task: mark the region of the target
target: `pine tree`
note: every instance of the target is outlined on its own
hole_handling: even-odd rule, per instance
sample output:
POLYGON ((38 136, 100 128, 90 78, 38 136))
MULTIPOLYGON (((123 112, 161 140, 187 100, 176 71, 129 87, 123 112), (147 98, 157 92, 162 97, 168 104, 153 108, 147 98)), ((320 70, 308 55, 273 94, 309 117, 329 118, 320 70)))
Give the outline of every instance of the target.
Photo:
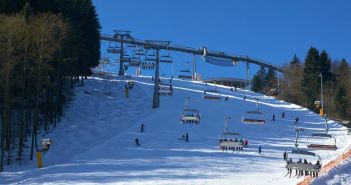
POLYGON ((345 118, 347 115, 347 111, 349 107, 349 101, 347 97, 347 91, 344 84, 340 83, 337 88, 334 99, 335 103, 336 109, 338 113, 341 118, 345 118))
POLYGON ((320 77, 319 77, 321 69, 319 51, 315 48, 311 47, 309 50, 307 55, 305 59, 304 70, 304 74, 302 82, 302 92, 304 93, 304 97, 305 105, 306 107, 312 110, 315 110, 314 101, 319 100, 320 90, 320 77))
POLYGON ((253 79, 253 83, 252 86, 253 84, 252 90, 256 92, 261 92, 261 94, 266 86, 265 78, 266 76, 266 72, 265 68, 261 66, 257 73, 254 77, 253 79))
POLYGON ((321 73, 323 77, 323 84, 328 83, 331 79, 332 81, 331 65, 331 61, 326 51, 324 50, 323 50, 320 55, 320 61, 321 73))

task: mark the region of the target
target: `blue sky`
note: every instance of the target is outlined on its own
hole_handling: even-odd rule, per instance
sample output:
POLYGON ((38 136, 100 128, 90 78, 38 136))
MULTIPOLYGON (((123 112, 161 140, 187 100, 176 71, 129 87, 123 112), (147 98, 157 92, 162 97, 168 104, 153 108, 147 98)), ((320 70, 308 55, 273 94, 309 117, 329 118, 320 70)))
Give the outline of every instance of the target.
MULTIPOLYGON (((152 0, 93 0, 102 26, 102 33, 112 34, 113 29, 124 29, 131 30, 136 38, 143 39, 170 40, 174 44, 197 48, 205 46, 210 50, 223 51, 242 55, 246 55, 280 65, 289 62, 293 55, 297 54, 300 59, 304 59, 309 47, 314 46, 320 50, 325 49, 332 59, 346 58, 351 63, 351 1, 345 0, 330 1, 326 0, 296 0, 292 1, 272 0, 265 1, 261 0, 236 1, 232 0, 152 0)), ((204 63, 200 56, 196 58, 199 65, 199 71, 204 78, 208 77, 225 76, 245 78, 245 68, 243 64, 236 67, 219 67, 204 63)), ((169 53, 175 58, 174 73, 185 67, 184 61, 191 61, 191 55, 187 54, 169 53)), ((164 65, 162 69, 164 73, 169 73, 171 67, 164 65)), ((106 52, 103 48, 101 56, 106 56, 106 52)), ((257 67, 251 66, 253 73, 257 67)))

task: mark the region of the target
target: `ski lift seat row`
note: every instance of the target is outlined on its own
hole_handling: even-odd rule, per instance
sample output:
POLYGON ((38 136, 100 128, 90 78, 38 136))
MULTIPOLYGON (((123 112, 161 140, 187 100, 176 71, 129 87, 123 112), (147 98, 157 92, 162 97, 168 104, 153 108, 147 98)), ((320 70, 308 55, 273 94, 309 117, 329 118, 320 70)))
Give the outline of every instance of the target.
POLYGON ((320 170, 322 165, 320 156, 316 155, 315 153, 303 150, 298 149, 296 150, 292 150, 289 155, 288 155, 291 161, 288 160, 286 166, 284 166, 288 169, 292 169, 305 171, 314 172, 319 172, 320 170), (304 160, 308 159, 310 163, 304 163, 302 160, 303 158, 304 160), (301 160, 300 162, 296 161, 298 160, 301 160), (291 159, 294 158, 294 161, 291 159), (310 161, 313 160, 313 163, 310 161))
POLYGON ((219 142, 220 148, 222 148, 226 147, 231 148, 235 147, 235 148, 239 147, 243 147, 244 143, 241 141, 228 140, 224 140, 220 139, 219 142))
POLYGON ((307 148, 311 149, 328 150, 337 150, 336 141, 337 140, 333 137, 327 138, 329 137, 308 137, 307 140, 307 148))
POLYGON ((216 90, 205 90, 203 95, 203 99, 214 100, 221 100, 221 94, 216 90))
POLYGON ((160 84, 159 87, 158 92, 160 95, 169 96, 173 95, 173 86, 170 84, 160 84))
POLYGON ((265 124, 265 120, 264 115, 262 112, 258 111, 247 111, 242 117, 242 121, 243 123, 254 124, 265 124))
POLYGON ((186 123, 192 123, 199 124, 200 122, 200 115, 198 111, 193 109, 186 109, 182 112, 181 117, 181 123, 185 124, 186 123))
POLYGON ((314 172, 320 172, 321 166, 322 165, 309 164, 294 162, 290 162, 286 164, 286 168, 291 169, 307 171, 314 172))

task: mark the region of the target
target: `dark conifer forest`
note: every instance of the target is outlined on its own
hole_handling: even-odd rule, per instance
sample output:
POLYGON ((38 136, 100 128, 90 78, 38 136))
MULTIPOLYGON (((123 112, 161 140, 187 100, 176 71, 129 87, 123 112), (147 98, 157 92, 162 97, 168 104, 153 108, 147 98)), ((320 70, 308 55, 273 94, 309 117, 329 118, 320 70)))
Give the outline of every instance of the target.
POLYGON ((58 124, 63 113, 63 106, 70 98, 70 88, 84 84, 84 80, 90 73, 90 68, 96 66, 100 57, 100 26, 94 5, 91 0, 0 0, 0 118, 1 142, 0 165, 0 172, 3 171, 5 165, 9 165, 13 163, 21 163, 26 160, 33 159, 34 151, 38 144, 38 136, 43 136, 58 124))

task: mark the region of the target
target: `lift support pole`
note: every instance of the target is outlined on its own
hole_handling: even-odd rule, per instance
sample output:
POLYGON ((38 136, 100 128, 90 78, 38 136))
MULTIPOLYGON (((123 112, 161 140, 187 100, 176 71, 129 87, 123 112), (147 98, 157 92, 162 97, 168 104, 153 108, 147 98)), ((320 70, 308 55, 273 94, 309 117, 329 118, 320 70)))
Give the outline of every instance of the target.
POLYGON ((120 63, 119 72, 119 76, 123 76, 124 74, 124 54, 123 37, 121 37, 120 48, 121 46, 120 53, 120 63))
POLYGON ((160 58, 159 53, 160 55, 160 50, 158 49, 156 49, 156 65, 154 83, 154 91, 153 100, 153 104, 152 108, 158 108, 160 105, 160 97, 158 92, 159 90, 159 85, 160 81, 159 74, 159 68, 160 58))

